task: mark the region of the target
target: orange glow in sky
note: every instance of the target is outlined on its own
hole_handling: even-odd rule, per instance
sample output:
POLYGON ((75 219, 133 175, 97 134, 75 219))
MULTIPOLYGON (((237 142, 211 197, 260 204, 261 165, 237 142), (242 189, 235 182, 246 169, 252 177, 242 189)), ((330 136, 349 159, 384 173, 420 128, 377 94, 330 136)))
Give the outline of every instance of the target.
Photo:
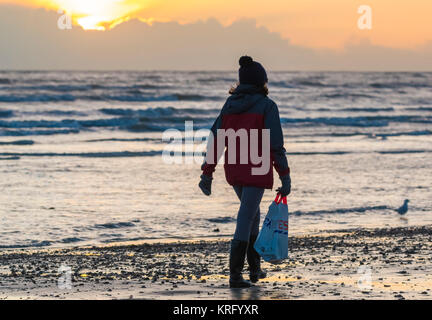
POLYGON ((12 3, 55 10, 62 9, 72 15, 74 23, 86 29, 105 30, 131 18, 138 18, 148 21, 175 21, 187 23, 214 17, 226 25, 242 18, 254 18, 259 26, 263 26, 298 45, 317 48, 342 49, 346 43, 367 40, 373 44, 390 47, 414 49, 432 41, 432 0, 377 0, 371 1, 345 0, 218 0, 62 0, 0 0, 0 3, 12 3), (359 16, 357 10, 360 5, 370 5, 372 9, 373 26, 372 30, 358 30, 357 23, 359 16))
POLYGON ((119 23, 127 20, 137 11, 144 8, 146 1, 126 0, 18 0, 12 1, 4 0, 0 0, 0 2, 12 3, 37 7, 41 7, 54 10, 60 10, 72 16, 74 23, 81 26, 84 30, 105 30, 119 23))
POLYGON ((104 30, 110 26, 117 24, 119 21, 127 20, 128 16, 139 9, 142 9, 144 1, 112 0, 52 0, 53 4, 57 4, 58 7, 69 13, 76 18, 76 22, 85 29, 95 30, 104 30))

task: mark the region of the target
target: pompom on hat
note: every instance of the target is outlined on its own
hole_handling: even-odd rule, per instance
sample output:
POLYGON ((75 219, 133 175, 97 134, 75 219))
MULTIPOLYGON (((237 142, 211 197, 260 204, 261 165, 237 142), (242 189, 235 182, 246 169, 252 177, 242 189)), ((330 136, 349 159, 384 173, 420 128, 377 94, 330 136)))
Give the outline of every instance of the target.
POLYGON ((249 56, 242 56, 239 61, 240 66, 239 73, 239 78, 240 84, 246 84, 255 85, 260 87, 267 83, 268 81, 266 70, 264 68, 261 64, 255 61, 249 56))

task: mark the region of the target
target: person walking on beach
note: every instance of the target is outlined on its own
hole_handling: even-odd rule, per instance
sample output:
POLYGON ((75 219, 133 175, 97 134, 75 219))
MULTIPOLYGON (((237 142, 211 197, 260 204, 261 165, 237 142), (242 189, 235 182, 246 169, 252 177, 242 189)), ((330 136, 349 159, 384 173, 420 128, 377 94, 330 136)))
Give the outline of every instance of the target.
POLYGON ((213 174, 219 159, 225 150, 225 161, 224 168, 227 182, 232 186, 240 201, 240 207, 238 212, 236 228, 231 245, 229 261, 230 278, 229 283, 231 288, 246 288, 251 286, 250 282, 243 279, 242 272, 246 257, 248 262, 250 281, 254 283, 267 276, 261 269, 259 254, 253 248, 259 232, 260 214, 260 204, 265 189, 273 189, 273 167, 275 168, 283 185, 277 191, 283 198, 291 193, 290 169, 288 164, 278 109, 277 105, 268 97, 267 74, 263 66, 248 56, 242 56, 239 61, 239 84, 230 90, 230 96, 227 100, 212 127, 205 161, 202 166, 202 173, 199 187, 205 195, 210 196, 213 174), (253 143, 258 145, 254 147, 262 157, 261 165, 266 162, 270 165, 266 171, 257 173, 259 165, 252 158, 253 143), (246 144, 248 152, 246 161, 243 156, 245 152, 243 139, 245 131, 249 139, 246 144), (264 132, 269 134, 269 148, 265 148, 265 140, 264 132), (222 141, 219 136, 220 131, 225 134, 222 141), (233 144, 229 142, 240 140, 240 144, 233 144), (256 131, 260 131, 257 137, 256 131), (230 159, 236 161, 226 161, 230 159))

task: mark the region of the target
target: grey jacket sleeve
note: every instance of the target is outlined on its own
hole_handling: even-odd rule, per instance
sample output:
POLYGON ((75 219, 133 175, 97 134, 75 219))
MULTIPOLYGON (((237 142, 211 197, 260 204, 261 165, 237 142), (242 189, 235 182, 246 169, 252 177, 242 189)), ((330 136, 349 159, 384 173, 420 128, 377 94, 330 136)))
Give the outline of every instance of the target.
POLYGON ((270 142, 271 160, 274 166, 280 177, 283 177, 290 174, 290 170, 287 159, 286 155, 286 151, 284 147, 284 142, 283 133, 280 120, 279 111, 277 106, 272 100, 266 111, 264 116, 265 128, 270 130, 270 142))

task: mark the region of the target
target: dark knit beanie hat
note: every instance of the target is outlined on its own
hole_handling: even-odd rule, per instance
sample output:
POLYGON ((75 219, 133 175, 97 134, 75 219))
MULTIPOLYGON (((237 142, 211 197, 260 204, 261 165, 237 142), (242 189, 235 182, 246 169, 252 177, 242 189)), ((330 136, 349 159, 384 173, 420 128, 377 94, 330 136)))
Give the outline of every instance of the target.
POLYGON ((267 73, 263 66, 259 63, 254 61, 251 57, 247 56, 242 56, 239 61, 240 66, 239 73, 239 78, 240 84, 249 84, 259 86, 264 86, 264 84, 268 82, 267 73))

